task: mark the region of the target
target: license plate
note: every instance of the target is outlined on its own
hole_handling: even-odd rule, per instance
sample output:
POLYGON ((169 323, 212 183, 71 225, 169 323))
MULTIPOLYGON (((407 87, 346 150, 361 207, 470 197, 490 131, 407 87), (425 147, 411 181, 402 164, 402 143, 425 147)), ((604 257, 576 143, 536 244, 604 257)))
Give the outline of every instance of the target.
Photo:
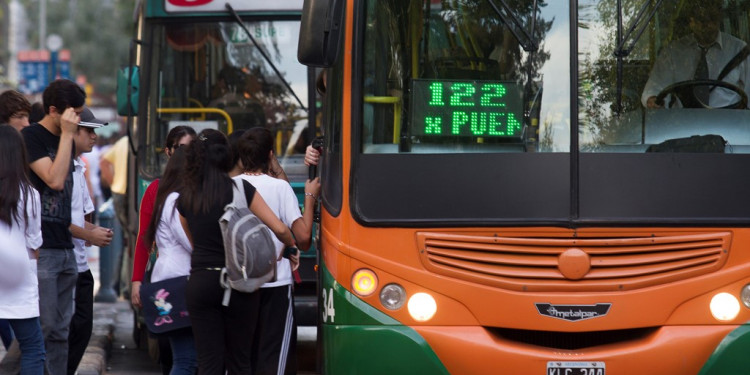
POLYGON ((604 362, 571 362, 549 361, 547 364, 547 371, 546 375, 605 375, 605 366, 604 362))

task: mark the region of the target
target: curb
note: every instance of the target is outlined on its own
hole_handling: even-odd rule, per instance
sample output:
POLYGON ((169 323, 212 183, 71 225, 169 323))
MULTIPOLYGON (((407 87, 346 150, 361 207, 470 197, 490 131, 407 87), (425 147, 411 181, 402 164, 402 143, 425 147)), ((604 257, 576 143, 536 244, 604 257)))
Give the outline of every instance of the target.
MULTIPOLYGON (((115 323, 117 312, 114 304, 105 304, 95 303, 94 308, 94 318, 92 335, 78 368, 76 374, 81 375, 101 375, 106 373, 108 356, 111 352, 114 337, 115 323)), ((14 341, 11 347, 4 355, 0 361, 0 375, 8 374, 13 375, 19 374, 20 370, 20 353, 17 342, 14 341)))

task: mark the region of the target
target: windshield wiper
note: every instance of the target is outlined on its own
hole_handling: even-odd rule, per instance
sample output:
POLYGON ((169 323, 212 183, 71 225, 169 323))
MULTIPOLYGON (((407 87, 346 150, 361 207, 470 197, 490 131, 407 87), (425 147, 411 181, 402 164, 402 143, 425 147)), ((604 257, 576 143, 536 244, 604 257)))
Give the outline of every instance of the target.
POLYGON ((661 5, 664 0, 658 0, 650 13, 644 23, 644 14, 647 8, 654 1, 648 1, 644 3, 633 22, 623 36, 622 0, 617 0, 617 46, 614 53, 617 60, 616 77, 616 96, 615 113, 620 114, 622 109, 623 73, 624 57, 629 56, 650 22, 661 5), (625 47, 626 42, 630 39, 634 32, 636 33, 630 44, 626 49, 625 47), (640 23, 640 27, 637 32, 636 29, 640 23))
POLYGON ((656 4, 644 22, 644 14, 647 8, 654 0, 645 2, 634 20, 633 24, 628 29, 624 36, 622 33, 623 28, 622 19, 622 0, 617 0, 617 11, 618 25, 617 23, 618 44, 613 54, 618 57, 625 57, 629 55, 644 32, 648 24, 653 18, 656 12, 660 7, 663 0, 657 0, 656 4), (640 27, 628 48, 625 48, 625 44, 635 31, 640 23, 640 27))
POLYGON ((527 52, 535 52, 539 46, 534 37, 537 6, 537 0, 534 0, 532 12, 532 18, 531 22, 530 33, 524 29, 517 15, 513 13, 512 9, 505 0, 499 0, 503 7, 503 9, 507 15, 502 12, 494 2, 493 0, 487 0, 487 1, 496 13, 507 26, 511 32, 515 37, 523 49, 527 52))
POLYGON ((228 11, 232 14, 235 20, 244 31, 248 37, 261 54, 266 61, 270 66, 284 85, 295 99, 296 99, 300 106, 302 110, 308 111, 300 99, 292 88, 289 84, 284 78, 278 69, 272 61, 258 43, 247 28, 244 23, 240 17, 229 3, 226 3, 225 6, 228 11))

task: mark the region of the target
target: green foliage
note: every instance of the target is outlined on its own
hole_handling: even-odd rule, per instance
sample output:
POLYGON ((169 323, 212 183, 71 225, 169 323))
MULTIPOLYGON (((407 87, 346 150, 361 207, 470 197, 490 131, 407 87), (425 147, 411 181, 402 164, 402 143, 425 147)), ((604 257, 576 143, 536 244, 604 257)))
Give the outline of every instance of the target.
POLYGON ((30 25, 28 39, 31 48, 39 48, 39 13, 40 1, 46 1, 47 35, 58 34, 63 38, 63 48, 71 50, 71 71, 72 79, 79 75, 85 75, 94 88, 95 93, 100 96, 113 97, 116 89, 116 72, 119 67, 126 64, 128 60, 129 43, 133 36, 133 27, 132 16, 136 1, 129 0, 20 0, 26 10, 30 25))

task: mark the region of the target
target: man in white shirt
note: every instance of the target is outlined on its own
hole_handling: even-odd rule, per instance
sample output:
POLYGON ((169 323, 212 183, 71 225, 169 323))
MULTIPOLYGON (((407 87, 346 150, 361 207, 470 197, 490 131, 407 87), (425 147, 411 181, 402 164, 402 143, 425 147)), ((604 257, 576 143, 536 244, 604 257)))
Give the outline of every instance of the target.
POLYGON ((84 107, 78 129, 74 136, 75 152, 73 179, 73 187, 71 205, 71 223, 70 228, 73 235, 74 251, 77 264, 78 277, 74 294, 74 305, 75 311, 71 320, 68 341, 68 362, 67 375, 74 375, 91 337, 93 325, 93 306, 94 280, 87 261, 86 244, 91 244, 102 247, 109 244, 113 236, 111 229, 100 227, 87 221, 85 216, 94 211, 94 205, 90 195, 85 175, 85 164, 81 157, 81 153, 90 152, 97 140, 95 129, 107 124, 96 119, 88 107, 84 107))
MULTIPOLYGON (((664 49, 655 63, 642 93, 642 104, 648 108, 663 108, 665 103, 657 104, 656 97, 667 86, 679 82, 697 80, 719 80, 735 85, 746 93, 750 87, 750 65, 744 58, 723 77, 719 77, 721 73, 734 57, 739 55, 746 46, 745 42, 719 30, 722 17, 721 2, 716 0, 708 0, 703 2, 692 2, 686 5, 689 15, 689 23, 691 34, 675 41, 664 49)), ((698 102, 713 108, 720 108, 740 102, 740 96, 732 90, 717 86, 712 89, 710 85, 694 86, 693 92, 698 102)), ((677 103, 676 106, 693 107, 687 103, 677 103)), ((666 101, 668 105, 672 99, 668 96, 666 101)), ((704 107, 699 104, 694 107, 704 107)))

